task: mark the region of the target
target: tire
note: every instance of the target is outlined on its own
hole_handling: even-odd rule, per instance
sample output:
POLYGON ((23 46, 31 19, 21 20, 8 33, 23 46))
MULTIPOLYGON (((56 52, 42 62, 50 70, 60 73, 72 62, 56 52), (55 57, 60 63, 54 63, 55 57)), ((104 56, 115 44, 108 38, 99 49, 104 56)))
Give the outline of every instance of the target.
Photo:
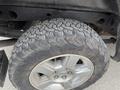
POLYGON ((76 20, 64 19, 53 19, 51 20, 47 20, 41 23, 42 22, 38 22, 34 25, 25 33, 21 36, 15 45, 12 55, 11 60, 11 62, 9 66, 9 75, 10 79, 14 86, 20 90, 38 90, 32 86, 29 81, 29 78, 28 78, 33 68, 39 63, 43 61, 48 58, 59 55, 66 54, 73 54, 82 55, 90 59, 94 66, 94 71, 92 75, 89 80, 88 80, 84 83, 78 87, 73 90, 80 90, 85 88, 94 83, 104 74, 108 67, 109 61, 109 56, 106 45, 105 44, 101 38, 92 28, 87 25, 76 20))

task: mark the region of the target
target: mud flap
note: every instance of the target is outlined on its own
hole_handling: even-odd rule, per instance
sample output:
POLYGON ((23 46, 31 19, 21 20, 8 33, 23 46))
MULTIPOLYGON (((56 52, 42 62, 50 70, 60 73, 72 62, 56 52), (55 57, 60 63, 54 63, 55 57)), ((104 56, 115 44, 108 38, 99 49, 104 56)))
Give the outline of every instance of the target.
POLYGON ((0 51, 0 87, 3 87, 5 80, 6 75, 8 67, 8 59, 6 55, 4 50, 0 51))

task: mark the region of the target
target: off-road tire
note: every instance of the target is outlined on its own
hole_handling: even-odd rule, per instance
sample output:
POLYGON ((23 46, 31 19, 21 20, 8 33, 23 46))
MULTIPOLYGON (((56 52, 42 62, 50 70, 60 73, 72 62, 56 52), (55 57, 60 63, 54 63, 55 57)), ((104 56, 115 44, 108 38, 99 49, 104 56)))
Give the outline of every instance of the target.
POLYGON ((59 55, 64 54, 75 54, 82 55, 90 59, 94 65, 94 72, 91 78, 85 83, 77 88, 73 89, 76 90, 80 90, 87 87, 92 84, 94 83, 104 74, 108 67, 109 61, 109 55, 107 49, 107 47, 99 35, 90 27, 86 24, 80 22, 76 20, 64 19, 59 19, 61 18, 57 19, 47 20, 41 23, 42 22, 38 22, 33 25, 28 31, 21 36, 15 45, 12 55, 11 60, 11 62, 9 66, 9 76, 11 81, 15 87, 19 90, 37 90, 30 84, 29 80, 29 76, 32 69, 39 63, 48 58, 59 55))

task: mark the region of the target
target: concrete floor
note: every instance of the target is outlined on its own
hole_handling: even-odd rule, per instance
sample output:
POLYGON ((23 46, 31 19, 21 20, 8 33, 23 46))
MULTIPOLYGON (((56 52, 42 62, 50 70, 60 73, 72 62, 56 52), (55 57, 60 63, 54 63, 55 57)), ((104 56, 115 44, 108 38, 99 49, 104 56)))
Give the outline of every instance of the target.
MULTIPOLYGON (((111 62, 109 68, 109 69, 105 75, 98 81, 94 84, 84 90, 120 90, 120 63, 114 62, 116 61, 111 60, 111 62)), ((0 90, 18 90, 16 89, 12 86, 12 85, 9 80, 8 75, 7 75, 4 87, 2 88, 0 88, 0 90)), ((9 46, 11 47, 6 47, 5 50, 7 54, 8 57, 12 56, 11 55, 11 53, 13 46, 9 46)), ((114 49, 110 48, 114 46, 113 45, 109 45, 110 50, 111 54, 114 53, 114 49)))

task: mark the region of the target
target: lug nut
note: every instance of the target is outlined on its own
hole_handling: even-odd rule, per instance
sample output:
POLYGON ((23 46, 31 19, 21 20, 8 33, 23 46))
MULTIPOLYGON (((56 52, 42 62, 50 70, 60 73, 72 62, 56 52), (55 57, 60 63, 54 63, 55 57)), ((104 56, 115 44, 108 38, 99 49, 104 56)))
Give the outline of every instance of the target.
POLYGON ((59 77, 60 76, 56 75, 55 74, 54 79, 58 79, 59 77))
POLYGON ((70 71, 67 73, 70 75, 73 73, 70 71))
POLYGON ((67 79, 67 76, 65 75, 62 76, 63 79, 67 79))

